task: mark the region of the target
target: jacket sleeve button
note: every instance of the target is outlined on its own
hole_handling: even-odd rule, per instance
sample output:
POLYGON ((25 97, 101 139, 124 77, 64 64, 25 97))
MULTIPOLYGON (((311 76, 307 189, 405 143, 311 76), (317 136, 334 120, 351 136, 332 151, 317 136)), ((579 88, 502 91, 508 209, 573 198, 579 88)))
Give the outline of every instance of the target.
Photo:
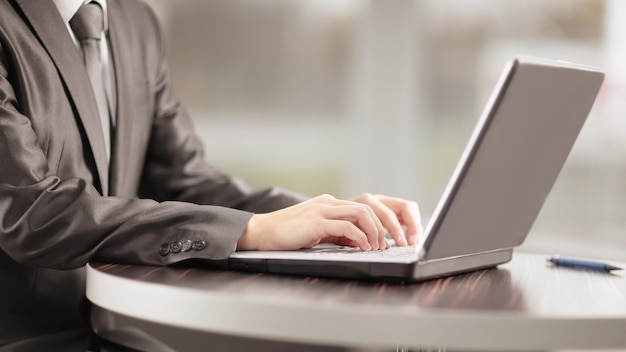
POLYGON ((169 248, 170 246, 170 251, 173 253, 178 253, 181 251, 182 247, 182 243, 180 242, 171 242, 169 248))
POLYGON ((182 252, 186 252, 192 249, 193 242, 191 240, 187 240, 182 243, 182 249, 181 247, 182 252))
POLYGON ((161 256, 166 256, 168 255, 170 251, 170 247, 168 243, 164 243, 163 245, 162 243, 159 249, 159 252, 161 256))
POLYGON ((193 242, 192 248, 195 250, 200 250, 204 249, 207 245, 207 244, 205 241, 201 240, 197 240, 193 242))

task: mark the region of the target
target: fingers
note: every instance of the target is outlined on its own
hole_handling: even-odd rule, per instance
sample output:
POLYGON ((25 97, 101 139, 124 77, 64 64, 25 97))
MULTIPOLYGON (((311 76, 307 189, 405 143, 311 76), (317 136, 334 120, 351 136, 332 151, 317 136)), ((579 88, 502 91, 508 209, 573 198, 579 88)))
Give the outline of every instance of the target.
MULTIPOLYGON (((375 250, 387 248, 388 244, 384 237, 386 230, 374 210, 369 205, 349 201, 339 200, 333 198, 321 197, 318 201, 327 205, 319 210, 322 217, 326 219, 338 220, 342 220, 354 225, 360 230, 365 237, 371 248, 367 249, 361 245, 362 242, 356 241, 361 249, 368 250, 375 250)), ((330 235, 335 236, 335 234, 329 233, 330 235)), ((348 237, 352 240, 355 238, 348 237)))
POLYGON ((395 211, 398 216, 399 221, 405 226, 407 239, 410 244, 416 244, 419 240, 419 236, 423 231, 420 212, 418 204, 416 202, 408 201, 390 197, 383 196, 379 196, 382 202, 386 204, 395 211))
POLYGON ((324 217, 328 219, 341 220, 347 221, 357 226, 367 238, 367 240, 374 250, 385 248, 385 230, 382 224, 372 209, 367 205, 355 203, 350 203, 324 208, 324 217))
POLYGON ((352 223, 348 221, 341 221, 331 220, 326 222, 325 227, 329 236, 337 239, 330 241, 334 243, 356 243, 361 250, 368 251, 375 249, 370 243, 364 232, 352 223))
POLYGON ((398 198, 379 195, 364 194, 355 200, 370 205, 384 226, 398 245, 416 244, 422 231, 421 218, 419 208, 416 202, 408 201, 398 198), (406 234, 403 228, 404 226, 406 230, 406 234))
POLYGON ((365 194, 356 199, 357 201, 366 203, 372 208, 384 227, 390 234, 398 246, 405 246, 408 244, 404 231, 396 213, 395 209, 384 203, 376 196, 369 194, 365 194))
POLYGON ((415 244, 419 241, 419 237, 423 231, 423 227, 421 221, 421 217, 419 207, 416 202, 408 202, 405 206, 400 208, 399 215, 400 220, 406 227, 406 234, 409 244, 415 244))

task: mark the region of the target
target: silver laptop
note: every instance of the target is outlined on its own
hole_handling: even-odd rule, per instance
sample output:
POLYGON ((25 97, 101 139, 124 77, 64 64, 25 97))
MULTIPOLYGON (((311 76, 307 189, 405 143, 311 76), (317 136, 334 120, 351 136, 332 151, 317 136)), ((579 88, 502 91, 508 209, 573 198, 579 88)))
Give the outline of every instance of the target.
POLYGON ((557 177, 593 105, 605 75, 597 68, 560 61, 518 56, 506 66, 488 103, 425 230, 419 245, 408 247, 394 247, 383 251, 363 252, 355 248, 323 245, 310 249, 294 251, 250 251, 234 252, 228 260, 229 269, 263 272, 364 279, 402 281, 415 281, 451 275, 496 266, 511 259, 514 248, 524 241, 557 177))

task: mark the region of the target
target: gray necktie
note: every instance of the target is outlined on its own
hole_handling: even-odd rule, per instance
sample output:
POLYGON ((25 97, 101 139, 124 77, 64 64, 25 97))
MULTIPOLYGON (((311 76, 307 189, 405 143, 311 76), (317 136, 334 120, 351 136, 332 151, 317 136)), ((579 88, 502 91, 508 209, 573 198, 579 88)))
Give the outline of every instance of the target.
POLYGON ((105 78, 105 74, 104 65, 100 51, 100 41, 104 26, 104 17, 102 8, 96 3, 93 2, 82 5, 70 21, 70 25, 76 37, 80 43, 84 56, 84 60, 88 73, 97 103, 107 156, 107 160, 110 160, 111 145, 111 123, 104 82, 105 78))

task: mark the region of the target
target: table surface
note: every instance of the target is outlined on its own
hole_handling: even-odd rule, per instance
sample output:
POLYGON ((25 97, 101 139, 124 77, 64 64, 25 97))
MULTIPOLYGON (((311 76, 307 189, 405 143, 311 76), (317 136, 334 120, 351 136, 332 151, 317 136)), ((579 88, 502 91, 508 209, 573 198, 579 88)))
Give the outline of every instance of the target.
POLYGON ((516 252, 511 262, 492 269, 408 285, 216 270, 203 267, 156 267, 93 263, 87 267, 87 296, 93 303, 113 312, 148 321, 195 330, 277 340, 318 344, 374 347, 417 346, 443 346, 449 348, 538 350, 565 349, 626 348, 626 281, 623 272, 608 273, 551 266, 545 256, 516 252))

